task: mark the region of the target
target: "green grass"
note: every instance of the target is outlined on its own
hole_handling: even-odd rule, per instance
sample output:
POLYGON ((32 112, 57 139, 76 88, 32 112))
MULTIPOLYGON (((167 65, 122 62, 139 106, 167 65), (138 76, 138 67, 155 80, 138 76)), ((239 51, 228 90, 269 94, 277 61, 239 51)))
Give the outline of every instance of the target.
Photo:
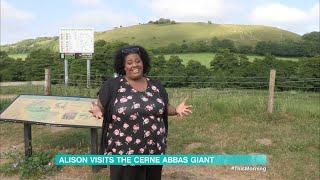
MULTIPOLYGON (((169 95, 171 104, 176 105, 185 97, 189 97, 187 102, 193 106, 193 114, 185 119, 170 117, 169 121, 168 154, 183 154, 187 153, 194 154, 222 153, 239 154, 259 153, 266 154, 268 158, 267 172, 256 175, 262 179, 299 179, 302 177, 306 179, 317 179, 319 176, 319 163, 320 159, 319 155, 320 147, 319 141, 320 121, 320 108, 319 104, 320 94, 316 93, 295 91, 294 93, 290 92, 276 92, 275 107, 274 113, 270 115, 266 113, 266 107, 268 92, 263 90, 217 90, 208 88, 200 89, 183 88, 175 89, 167 88, 169 95), (257 140, 264 138, 269 139, 272 143, 269 145, 260 144, 257 140), (191 148, 194 143, 197 143, 197 147, 191 148)), ((88 129, 69 129, 57 132, 50 132, 50 128, 46 126, 33 126, 33 135, 34 151, 40 151, 47 149, 53 149, 58 152, 79 153, 89 153, 89 144, 90 134, 88 129)), ((11 147, 12 145, 21 144, 23 127, 21 124, 7 123, 0 123, 1 133, 0 135, 3 141, 3 148, 11 147)), ((71 88, 60 90, 56 87, 53 87, 54 94, 67 95, 87 95, 93 97, 96 95, 87 92, 96 93, 96 89, 87 91, 71 88)), ((1 101, 0 107, 3 108, 9 101, 1 101)), ((246 179, 250 179, 251 175, 249 172, 246 179)), ((36 93, 40 94, 42 91, 37 90, 36 93)))
MULTIPOLYGON (((138 44, 148 48, 154 48, 166 46, 171 43, 181 44, 184 42, 188 43, 200 40, 208 40, 214 37, 221 39, 232 39, 237 45, 241 44, 254 46, 259 41, 269 41, 278 42, 286 39, 296 41, 301 40, 301 36, 292 32, 268 26, 254 25, 244 25, 222 24, 192 23, 179 23, 170 25, 164 24, 145 24, 119 28, 102 32, 95 32, 95 40, 117 41, 121 41, 133 44, 138 44)), ((58 50, 58 37, 42 37, 34 39, 27 39, 14 44, 1 46, 1 50, 8 51, 12 48, 29 49, 42 47, 43 48, 48 48, 57 52, 58 50)))
POLYGON ((26 53, 22 53, 24 54, 9 54, 8 56, 15 59, 19 59, 19 58, 23 60, 25 60, 25 58, 29 55, 26 53))
POLYGON ((207 40, 216 37, 223 39, 230 39, 236 42, 236 44, 242 44, 253 45, 259 41, 280 41, 281 37, 285 39, 299 40, 300 39, 299 35, 286 31, 272 27, 255 25, 243 25, 221 24, 193 23, 180 23, 176 24, 172 24, 168 25, 164 24, 160 25, 150 24, 139 25, 115 29, 99 33, 96 34, 96 39, 103 39, 109 41, 119 40, 125 42, 139 44, 149 48, 165 46, 171 43, 181 44, 183 42, 190 42, 198 40, 207 40))
MULTIPOLYGON (((164 55, 164 56, 167 61, 170 57, 171 56, 178 56, 183 60, 183 64, 187 64, 189 60, 195 60, 200 62, 201 64, 207 66, 205 67, 210 67, 210 62, 214 59, 215 55, 215 53, 184 53, 180 54, 168 54, 164 55)), ((250 62, 254 61, 256 58, 263 59, 264 57, 265 56, 253 55, 247 55, 248 58, 250 62)), ((284 57, 276 57, 277 59, 289 61, 298 61, 298 58, 293 58, 295 57, 290 58, 284 57)))

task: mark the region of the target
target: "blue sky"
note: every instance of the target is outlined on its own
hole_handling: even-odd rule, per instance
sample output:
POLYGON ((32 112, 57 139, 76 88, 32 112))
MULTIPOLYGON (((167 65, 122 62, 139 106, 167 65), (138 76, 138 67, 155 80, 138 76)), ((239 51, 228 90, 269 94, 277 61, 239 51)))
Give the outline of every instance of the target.
POLYGON ((91 27, 98 31, 105 31, 121 25, 127 26, 159 19, 160 17, 169 18, 179 22, 206 22, 210 20, 214 23, 225 24, 255 24, 272 26, 277 27, 303 35, 302 34, 313 31, 319 31, 319 0, 224 0, 55 0, 51 1, 37 0, 1 0, 1 45, 16 42, 25 39, 47 36, 57 36, 60 27, 81 28, 91 27))

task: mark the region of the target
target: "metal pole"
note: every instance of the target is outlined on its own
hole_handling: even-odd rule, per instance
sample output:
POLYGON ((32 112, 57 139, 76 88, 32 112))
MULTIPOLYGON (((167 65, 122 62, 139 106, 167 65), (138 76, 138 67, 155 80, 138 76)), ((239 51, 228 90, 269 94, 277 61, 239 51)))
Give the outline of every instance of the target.
POLYGON ((90 59, 87 59, 87 88, 90 88, 90 59))
POLYGON ((69 80, 68 75, 68 59, 66 58, 64 59, 64 63, 65 71, 64 69, 65 75, 65 86, 68 86, 68 78, 69 80))

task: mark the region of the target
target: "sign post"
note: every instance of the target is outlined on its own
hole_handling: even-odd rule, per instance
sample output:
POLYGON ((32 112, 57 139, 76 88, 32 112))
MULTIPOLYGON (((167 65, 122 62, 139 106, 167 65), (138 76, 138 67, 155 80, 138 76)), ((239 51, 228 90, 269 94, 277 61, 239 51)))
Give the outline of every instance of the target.
POLYGON ((91 62, 90 64, 90 59, 87 59, 87 88, 90 88, 90 66, 91 62))
POLYGON ((66 57, 64 60, 64 75, 65 79, 64 83, 65 81, 65 86, 68 86, 68 79, 69 81, 68 74, 68 60, 66 57))
POLYGON ((87 60, 87 88, 90 88, 90 67, 92 56, 94 52, 94 32, 92 28, 81 28, 83 29, 75 28, 62 28, 60 29, 59 38, 59 46, 60 50, 61 58, 64 59, 65 77, 65 84, 67 87, 69 83, 68 72, 68 61, 69 57, 82 58, 86 58, 87 60))

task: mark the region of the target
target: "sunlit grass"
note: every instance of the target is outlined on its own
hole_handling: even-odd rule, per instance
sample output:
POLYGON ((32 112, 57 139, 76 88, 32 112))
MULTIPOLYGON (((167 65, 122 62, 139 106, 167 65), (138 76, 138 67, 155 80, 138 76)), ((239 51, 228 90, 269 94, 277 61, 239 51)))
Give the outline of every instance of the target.
MULTIPOLYGON (((198 89, 184 88, 178 89, 168 88, 170 103, 177 106, 186 96, 190 98, 186 101, 193 106, 193 114, 185 119, 170 117, 169 122, 169 130, 167 154, 209 154, 216 153, 239 154, 261 153, 267 155, 269 162, 267 166, 268 170, 265 176, 271 179, 281 177, 281 179, 295 179, 301 177, 312 179, 319 177, 319 132, 320 108, 319 104, 320 94, 309 92, 276 92, 275 105, 275 112, 271 115, 266 113, 268 92, 263 90, 234 90, 198 89), (258 139, 267 139, 272 142, 268 145, 260 144, 258 139)), ((90 153, 90 129, 76 128, 70 128, 56 132, 50 131, 50 127, 44 126, 33 126, 33 142, 35 151, 41 151, 45 149, 54 149, 58 152, 71 153, 90 153)), ((23 125, 6 122, 0 124, 2 138, 6 139, 3 148, 7 149, 14 145, 21 145, 23 138, 23 125)), ((75 88, 53 87, 53 94, 58 95, 90 96, 95 97, 96 89, 75 88)), ((0 102, 2 108, 9 104, 10 100, 0 102)), ((42 94, 40 89, 37 93, 42 94)), ((29 93, 30 89, 26 89, 29 93)))

